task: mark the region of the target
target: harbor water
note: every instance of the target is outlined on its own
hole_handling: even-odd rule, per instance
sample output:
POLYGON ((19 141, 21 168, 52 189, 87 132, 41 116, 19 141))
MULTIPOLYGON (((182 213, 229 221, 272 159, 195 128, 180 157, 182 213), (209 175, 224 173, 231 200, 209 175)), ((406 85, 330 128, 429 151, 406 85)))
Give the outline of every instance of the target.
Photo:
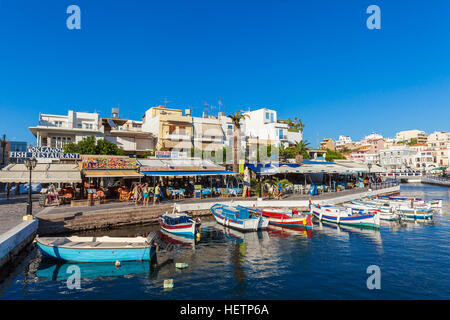
MULTIPOLYGON (((418 184, 406 184, 401 186, 401 196, 422 196, 425 200, 443 199, 443 210, 434 214, 434 223, 428 224, 410 222, 396 223, 384 223, 379 230, 339 227, 314 220, 314 228, 310 232, 271 227, 264 231, 243 233, 222 227, 211 219, 203 220, 200 240, 196 243, 162 235, 165 241, 178 245, 173 252, 173 260, 165 260, 170 257, 162 251, 158 256, 159 268, 151 267, 148 262, 124 262, 117 268, 114 263, 75 263, 57 264, 42 258, 38 250, 33 250, 11 276, 0 284, 0 299, 450 299, 450 243, 450 188, 418 184), (373 273, 368 271, 369 266, 377 266, 380 272, 379 289, 368 289, 368 279, 373 273), (73 270, 80 270, 79 288, 74 287, 73 270), (173 279, 173 288, 163 289, 165 279, 173 279), (187 268, 177 269, 175 263, 187 263, 187 268)), ((129 228, 104 232, 96 231, 88 235, 133 236, 160 229, 152 226, 143 228, 129 228)))

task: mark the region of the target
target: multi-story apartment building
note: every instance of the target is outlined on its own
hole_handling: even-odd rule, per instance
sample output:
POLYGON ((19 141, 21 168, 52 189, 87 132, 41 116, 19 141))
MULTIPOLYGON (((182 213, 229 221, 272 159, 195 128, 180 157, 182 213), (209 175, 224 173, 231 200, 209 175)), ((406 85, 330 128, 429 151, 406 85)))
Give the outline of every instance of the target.
POLYGON ((417 143, 427 143, 427 136, 424 131, 418 130, 408 130, 404 131, 401 131, 396 134, 395 140, 396 142, 405 141, 409 142, 412 139, 417 139, 417 143))
POLYGON ((143 130, 142 126, 144 121, 139 121, 120 118, 118 114, 118 109, 114 108, 111 118, 101 118, 101 128, 105 139, 115 144, 120 148, 125 151, 126 154, 134 154, 138 155, 153 150, 155 147, 156 141, 156 137, 150 132, 143 130))
POLYGON ((428 146, 432 147, 433 148, 440 148, 450 146, 450 132, 449 132, 438 131, 434 132, 428 136, 427 141, 428 146))
POLYGON ((187 109, 184 116, 182 110, 167 108, 161 105, 147 110, 143 118, 142 129, 147 132, 151 133, 158 138, 156 146, 156 150, 179 151, 189 151, 194 147, 193 124, 193 118, 191 115, 191 110, 187 109))
POLYGON ((243 112, 248 116, 244 120, 244 125, 242 129, 244 134, 248 139, 248 144, 258 144, 273 145, 277 147, 282 145, 289 147, 288 134, 289 125, 285 123, 282 123, 277 120, 277 111, 263 108, 252 111, 243 112))
POLYGON ((225 134, 224 134, 221 120, 215 116, 204 116, 202 117, 193 117, 193 127, 194 147, 201 150, 206 151, 216 151, 224 147, 224 140, 225 134))
POLYGON ((352 142, 352 140, 350 136, 346 136, 340 135, 338 140, 337 140, 335 144, 337 148, 338 147, 348 144, 351 144, 352 142))
POLYGON ((324 138, 320 144, 320 149, 327 150, 325 149, 335 150, 335 147, 334 140, 329 138, 324 138))
POLYGON ((72 142, 76 143, 86 137, 93 136, 97 137, 103 135, 99 125, 99 116, 97 113, 79 112, 69 111, 67 115, 60 115, 40 114, 37 126, 28 127, 36 138, 36 145, 39 147, 62 147, 67 143, 72 142))
POLYGON ((380 153, 380 165, 389 170, 396 171, 406 171, 412 164, 411 158, 416 155, 417 151, 405 146, 394 146, 389 149, 381 150, 380 153))

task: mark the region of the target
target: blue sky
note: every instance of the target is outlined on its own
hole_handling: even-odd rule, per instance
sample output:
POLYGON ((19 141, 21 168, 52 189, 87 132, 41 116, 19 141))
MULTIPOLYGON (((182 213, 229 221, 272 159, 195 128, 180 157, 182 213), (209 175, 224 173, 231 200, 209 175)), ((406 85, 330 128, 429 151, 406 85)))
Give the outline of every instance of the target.
POLYGON ((304 136, 313 146, 324 137, 336 138, 342 134, 358 139, 374 131, 390 137, 400 130, 419 129, 429 132, 450 129, 450 1, 351 0, 343 1, 322 0, 256 1, 251 0, 205 1, 141 1, 49 0, 45 1, 0 1, 0 134, 4 133, 11 139, 35 142, 27 127, 37 123, 39 113, 67 114, 67 110, 99 112, 101 116, 109 116, 112 107, 119 105, 121 116, 139 120, 148 108, 160 104, 164 96, 169 99, 168 107, 193 108, 194 115, 201 115, 205 101, 216 106, 221 96, 227 114, 242 109, 266 107, 278 110, 279 118, 300 117, 306 125, 304 136), (76 3, 81 9, 81 30, 68 30, 66 26, 66 7, 76 3), (366 26, 366 7, 376 3, 381 9, 381 30, 369 30, 366 26))

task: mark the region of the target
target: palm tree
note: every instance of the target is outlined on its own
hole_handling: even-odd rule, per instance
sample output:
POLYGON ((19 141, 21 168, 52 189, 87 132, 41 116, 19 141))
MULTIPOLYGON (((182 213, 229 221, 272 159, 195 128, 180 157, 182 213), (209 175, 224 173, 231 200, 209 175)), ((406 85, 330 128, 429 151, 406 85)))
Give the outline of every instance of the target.
POLYGON ((305 157, 308 153, 308 149, 309 142, 305 141, 302 140, 302 141, 296 143, 296 144, 294 148, 297 154, 295 158, 297 163, 301 165, 305 157))
POLYGON ((249 115, 245 114, 242 113, 245 111, 240 110, 233 114, 227 116, 231 119, 234 126, 233 137, 233 171, 237 173, 239 169, 238 164, 238 153, 240 141, 241 140, 237 138, 240 136, 240 131, 241 125, 240 121, 244 119, 249 117, 249 115))
POLYGON ((300 118, 298 118, 295 116, 296 127, 302 134, 304 129, 305 125, 302 122, 300 118))

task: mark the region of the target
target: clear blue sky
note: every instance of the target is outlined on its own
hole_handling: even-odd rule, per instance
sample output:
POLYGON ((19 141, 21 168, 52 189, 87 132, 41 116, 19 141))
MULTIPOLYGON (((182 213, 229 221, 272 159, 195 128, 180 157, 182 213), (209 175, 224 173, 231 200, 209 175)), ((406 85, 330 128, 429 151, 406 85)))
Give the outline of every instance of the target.
POLYGON ((0 134, 6 133, 10 139, 36 142, 27 127, 37 123, 39 113, 67 114, 67 110, 99 112, 101 116, 109 116, 111 108, 119 104, 121 116, 139 120, 147 108, 160 104, 163 97, 167 97, 172 107, 194 107, 194 115, 201 115, 205 101, 217 106, 217 98, 222 96, 226 114, 242 109, 268 107, 278 110, 279 118, 299 116, 306 124, 305 137, 313 146, 324 137, 337 138, 341 133, 358 139, 374 131, 390 137, 400 130, 420 129, 430 133, 435 130, 450 130, 450 1, 351 0, 343 1, 322 0, 256 1, 237 0, 217 1, 212 0, 118 1, 51 0, 45 1, 0 1, 0 134), (66 7, 76 3, 81 9, 81 30, 68 30, 66 26, 66 7), (381 30, 369 30, 366 26, 366 7, 376 3, 381 9, 381 30))

